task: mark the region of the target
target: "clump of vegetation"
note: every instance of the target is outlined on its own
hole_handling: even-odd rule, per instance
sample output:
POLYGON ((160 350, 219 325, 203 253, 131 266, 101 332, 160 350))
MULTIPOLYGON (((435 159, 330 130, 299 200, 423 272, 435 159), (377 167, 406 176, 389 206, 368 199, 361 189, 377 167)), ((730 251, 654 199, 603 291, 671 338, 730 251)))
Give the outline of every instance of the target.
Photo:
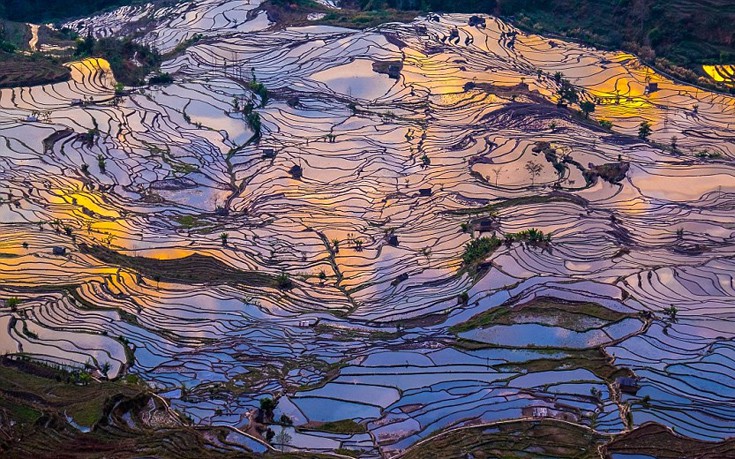
POLYGON ((607 120, 599 120, 599 124, 603 129, 610 130, 613 128, 613 124, 611 121, 607 120))
POLYGON ((351 419, 343 419, 345 420, 334 421, 312 426, 307 426, 307 428, 312 428, 319 431, 336 433, 347 434, 352 434, 365 433, 367 430, 365 426, 351 419))
POLYGON ((14 312, 16 311, 18 306, 20 305, 21 301, 19 298, 15 297, 10 297, 12 298, 7 298, 5 301, 5 307, 10 309, 10 310, 14 312))
POLYGON ((561 73, 557 72, 554 77, 558 85, 557 89, 558 103, 560 105, 569 104, 573 104, 577 103, 579 99, 579 95, 576 89, 568 80, 564 79, 561 73))
POLYGON ((249 89, 259 96, 260 100, 260 107, 264 107, 267 103, 268 99, 268 93, 267 89, 264 84, 260 83, 254 79, 248 84, 249 89))
POLYGON ((678 310, 673 304, 668 307, 669 308, 664 308, 662 312, 667 316, 669 321, 675 324, 678 320, 677 316, 678 310))
POLYGON ((695 157, 703 159, 718 159, 722 158, 722 154, 719 152, 711 152, 707 150, 701 150, 695 154, 695 157))
POLYGON ((515 233, 510 233, 506 235, 506 241, 510 240, 511 242, 515 240, 520 241, 526 241, 533 244, 536 244, 544 242, 546 243, 551 242, 551 233, 545 234, 542 231, 535 228, 532 228, 515 233))
POLYGON ((595 111, 596 107, 596 106, 593 102, 589 101, 584 101, 580 103, 580 108, 585 117, 585 118, 589 118, 589 114, 595 111))
POLYGON ((472 240, 465 245, 464 252, 462 256, 462 261, 465 266, 470 266, 483 260, 500 246, 501 241, 493 235, 492 237, 483 237, 472 240))
POLYGON ((260 411, 264 418, 265 419, 273 419, 273 412, 277 405, 276 401, 269 397, 265 397, 259 400, 260 406, 260 411))
POLYGON ((283 290, 287 290, 292 288, 293 287, 293 283, 288 274, 284 272, 282 272, 277 276, 276 281, 276 283, 279 289, 283 290))
POLYGON ((174 78, 168 73, 161 73, 159 72, 149 78, 148 83, 151 85, 168 85, 174 82, 174 78))
POLYGON ((644 121, 640 123, 638 131, 638 137, 643 140, 647 140, 650 136, 652 133, 651 125, 648 121, 644 121))
POLYGON ((184 228, 189 229, 196 227, 199 223, 196 217, 189 215, 181 215, 183 216, 178 216, 173 219, 184 228))
POLYGON ((246 119, 249 126, 253 132, 253 139, 258 140, 261 135, 261 120, 260 115, 256 112, 252 112, 247 115, 246 119))
POLYGON ((101 172, 104 173, 106 172, 106 159, 103 154, 99 154, 97 157, 98 162, 98 166, 101 172))

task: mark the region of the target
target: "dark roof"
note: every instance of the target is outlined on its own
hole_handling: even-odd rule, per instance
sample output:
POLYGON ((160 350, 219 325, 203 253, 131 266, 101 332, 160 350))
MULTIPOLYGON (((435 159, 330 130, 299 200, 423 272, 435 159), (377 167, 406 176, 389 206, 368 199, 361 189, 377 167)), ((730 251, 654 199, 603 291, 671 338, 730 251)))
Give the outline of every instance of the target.
POLYGON ((638 383, 637 379, 630 377, 619 377, 621 378, 617 378, 617 381, 618 385, 622 386, 637 387, 638 383))

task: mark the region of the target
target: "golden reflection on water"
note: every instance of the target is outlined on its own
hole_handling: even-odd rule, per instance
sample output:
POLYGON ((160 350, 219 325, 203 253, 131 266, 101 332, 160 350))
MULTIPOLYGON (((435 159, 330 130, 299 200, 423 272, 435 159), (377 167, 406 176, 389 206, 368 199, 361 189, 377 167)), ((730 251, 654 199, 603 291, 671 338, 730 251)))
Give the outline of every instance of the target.
POLYGON ((71 76, 74 81, 81 82, 98 72, 101 72, 114 81, 114 79, 109 62, 102 58, 87 58, 82 60, 69 63, 68 65, 71 71, 71 76))
POLYGON ((723 83, 731 87, 735 87, 735 65, 703 65, 703 69, 706 74, 712 79, 716 82, 723 83))

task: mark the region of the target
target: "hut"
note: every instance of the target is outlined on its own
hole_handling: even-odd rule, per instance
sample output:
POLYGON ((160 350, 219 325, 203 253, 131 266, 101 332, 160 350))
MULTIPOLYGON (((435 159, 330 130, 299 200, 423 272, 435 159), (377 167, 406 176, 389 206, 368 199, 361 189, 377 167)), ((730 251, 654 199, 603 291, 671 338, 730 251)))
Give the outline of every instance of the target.
POLYGON ((474 27, 485 28, 486 26, 486 19, 476 15, 474 15, 469 18, 468 25, 474 27))
POLYGON ((431 188, 421 188, 423 189, 419 189, 419 195, 423 197, 428 197, 432 195, 432 191, 431 188))
POLYGON ((549 411, 547 407, 536 406, 538 407, 532 407, 532 417, 535 418, 543 418, 550 417, 549 411))
POLYGON ((485 218, 480 220, 476 223, 476 230, 479 232, 488 232, 493 231, 493 220, 489 218, 485 218))
POLYGON ((82 106, 83 104, 83 103, 82 99, 81 99, 76 98, 71 100, 71 106, 82 106))
POLYGON ((53 255, 62 256, 66 255, 66 248, 64 247, 58 246, 54 246, 52 249, 52 251, 53 255))
POLYGON ((274 149, 272 148, 264 148, 263 151, 262 157, 266 159, 271 159, 275 158, 276 154, 274 149))
POLYGON ((621 377, 616 379, 616 384, 621 392, 623 392, 634 395, 636 394, 640 387, 636 378, 630 377, 621 377))
POLYGON ((297 165, 294 165, 290 168, 289 173, 292 177, 293 178, 297 180, 301 178, 303 173, 303 170, 301 166, 297 165))
POLYGON ((645 92, 648 94, 650 94, 659 90, 659 88, 658 83, 653 82, 649 82, 646 87, 645 92))
POLYGON ((397 247, 399 243, 398 238, 396 235, 392 234, 389 236, 388 237, 388 244, 394 247, 397 247))

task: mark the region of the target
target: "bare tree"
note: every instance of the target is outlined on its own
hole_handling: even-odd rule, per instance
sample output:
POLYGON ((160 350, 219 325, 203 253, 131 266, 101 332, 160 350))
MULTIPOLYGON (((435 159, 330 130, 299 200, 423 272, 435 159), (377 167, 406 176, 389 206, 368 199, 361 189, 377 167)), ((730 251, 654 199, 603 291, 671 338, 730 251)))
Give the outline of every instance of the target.
POLYGON ((498 184, 499 176, 502 172, 503 171, 503 167, 499 167, 492 170, 493 173, 495 177, 495 185, 497 188, 498 184))
POLYGON ((291 435, 287 431, 286 429, 282 427, 279 433, 275 436, 275 440, 276 444, 280 445, 281 452, 284 452, 286 446, 289 445, 292 439, 291 435))
POLYGON ((531 177, 532 181, 532 186, 535 186, 535 181, 536 177, 540 176, 543 167, 539 164, 533 161, 528 161, 525 166, 526 170, 528 171, 531 177))

